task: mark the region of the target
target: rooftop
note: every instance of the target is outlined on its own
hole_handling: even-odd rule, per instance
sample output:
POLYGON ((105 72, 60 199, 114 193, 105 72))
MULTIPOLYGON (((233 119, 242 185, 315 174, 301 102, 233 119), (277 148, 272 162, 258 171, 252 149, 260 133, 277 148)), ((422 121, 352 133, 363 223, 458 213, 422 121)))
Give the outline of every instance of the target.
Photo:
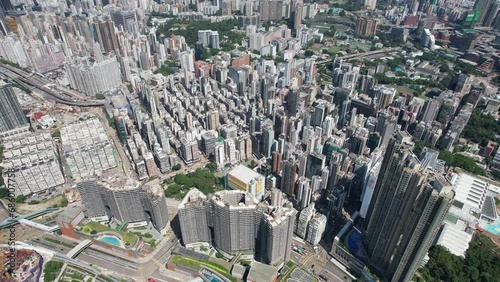
POLYGON ((104 177, 99 178, 99 180, 104 187, 111 190, 131 190, 139 188, 140 182, 132 178, 126 177, 120 175, 112 174, 106 174, 102 176, 104 177))
POLYGON ((248 183, 252 180, 259 177, 263 177, 262 175, 258 173, 244 165, 239 165, 236 167, 228 173, 228 176, 230 176, 234 177, 243 182, 248 183))
POLYGON ((256 281, 273 281, 273 280, 277 275, 277 268, 264 264, 254 261, 251 264, 250 270, 248 274, 247 280, 256 281))
POLYGON ((194 206, 202 204, 203 201, 207 199, 207 196, 196 188, 191 188, 185 196, 180 204, 179 203, 178 209, 180 209, 184 208, 188 206, 194 206))
POLYGON ((257 199, 249 193, 243 191, 237 190, 224 190, 215 193, 212 198, 215 203, 221 206, 228 206, 231 208, 243 208, 241 207, 250 208, 255 208, 259 203, 257 199))
POLYGON ((83 211, 83 208, 79 206, 70 206, 68 207, 67 207, 58 215, 57 220, 59 222, 69 222, 73 221, 74 218, 83 211))
POLYGON ((466 224, 463 221, 459 220, 457 224, 445 221, 442 230, 438 239, 437 244, 441 245, 447 248, 453 255, 464 257, 469 245, 469 243, 472 239, 472 234, 465 231, 466 229, 462 227, 466 224))

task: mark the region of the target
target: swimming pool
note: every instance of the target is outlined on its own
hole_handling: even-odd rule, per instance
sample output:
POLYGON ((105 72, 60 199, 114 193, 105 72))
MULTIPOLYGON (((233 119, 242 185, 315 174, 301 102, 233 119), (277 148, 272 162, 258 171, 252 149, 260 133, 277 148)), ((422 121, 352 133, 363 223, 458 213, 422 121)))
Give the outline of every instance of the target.
POLYGON ((356 253, 359 251, 358 241, 359 243, 361 239, 361 235, 358 231, 354 230, 349 234, 349 236, 347 242, 348 248, 349 248, 351 252, 356 253))
POLYGON ((487 224, 484 229, 489 232, 495 235, 500 235, 500 220, 498 220, 495 225, 493 224, 487 224))
POLYGON ((209 274, 204 274, 205 277, 211 282, 222 282, 222 281, 213 276, 209 274))
POLYGON ((99 239, 99 240, 116 246, 120 246, 121 248, 121 241, 115 237, 111 236, 104 236, 99 239))

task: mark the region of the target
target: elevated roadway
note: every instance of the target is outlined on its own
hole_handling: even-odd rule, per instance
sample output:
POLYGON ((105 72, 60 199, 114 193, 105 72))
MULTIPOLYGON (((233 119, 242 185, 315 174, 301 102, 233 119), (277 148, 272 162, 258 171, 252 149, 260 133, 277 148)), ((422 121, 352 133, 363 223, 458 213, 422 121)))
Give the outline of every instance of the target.
POLYGON ((92 241, 88 239, 86 239, 80 242, 80 243, 67 253, 67 256, 71 258, 74 258, 84 250, 92 244, 92 241))
POLYGON ((74 92, 57 85, 55 90, 47 86, 53 83, 43 78, 6 64, 0 63, 0 74, 5 79, 9 79, 27 89, 35 89, 47 95, 59 103, 72 106, 89 107, 104 106, 104 101, 100 101, 94 100, 78 95, 74 92))
MULTIPOLYGON (((400 47, 391 47, 387 48, 384 48, 379 50, 369 51, 368 52, 352 54, 339 57, 337 58, 340 58, 344 60, 347 60, 355 58, 361 58, 370 56, 380 54, 391 52, 400 49, 400 47)), ((329 63, 333 60, 329 59, 328 60, 324 60, 316 62, 316 65, 319 65, 329 63)))
POLYGON ((44 231, 49 232, 53 232, 59 229, 59 226, 55 225, 56 226, 47 226, 43 224, 38 223, 27 219, 20 219, 19 222, 20 224, 28 226, 44 231))

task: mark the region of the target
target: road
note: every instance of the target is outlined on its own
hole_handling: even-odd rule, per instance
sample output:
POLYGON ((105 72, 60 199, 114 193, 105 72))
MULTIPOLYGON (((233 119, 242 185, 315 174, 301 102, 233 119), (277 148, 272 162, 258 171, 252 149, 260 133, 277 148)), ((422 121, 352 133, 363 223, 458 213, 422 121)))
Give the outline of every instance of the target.
POLYGON ((329 261, 329 256, 327 251, 320 246, 317 252, 313 250, 312 244, 302 242, 294 237, 293 242, 299 246, 304 248, 305 254, 300 254, 292 250, 291 258, 294 262, 313 274, 320 279, 318 281, 344 281, 351 282, 352 280, 344 274, 342 270, 329 261))
MULTIPOLYGON (((95 265, 105 269, 116 271, 126 277, 134 277, 137 273, 137 266, 127 261, 122 260, 94 251, 95 250, 86 249, 75 258, 79 261, 83 261, 93 265, 95 265)), ((29 242, 36 246, 43 247, 60 253, 65 255, 71 249, 62 245, 55 244, 44 240, 40 238, 34 238, 29 242)))
POLYGON ((96 101, 80 95, 76 95, 75 92, 71 92, 63 86, 56 86, 56 91, 46 86, 53 84, 53 83, 45 79, 36 76, 23 70, 16 68, 6 64, 0 63, 0 73, 4 78, 13 80, 14 82, 27 89, 33 89, 35 88, 44 93, 49 97, 59 103, 75 106, 87 107, 90 106, 100 106, 104 105, 104 101, 96 101))
MULTIPOLYGON (((344 60, 348 60, 354 58, 360 58, 378 54, 390 52, 395 51, 400 49, 400 47, 387 47, 389 48, 385 48, 378 50, 365 52, 363 53, 359 53, 348 55, 344 55, 346 56, 338 57, 344 60)), ((333 61, 330 59, 327 60, 325 60, 316 62, 316 65, 319 65, 329 63, 333 61)))
MULTIPOLYGON (((137 263, 102 252, 96 249, 88 248, 82 251, 76 258, 76 260, 81 261, 98 266, 104 270, 107 274, 111 275, 136 279, 136 281, 146 281, 156 271, 160 277, 162 275, 161 271, 165 268, 166 263, 171 255, 171 251, 179 241, 174 237, 164 239, 168 241, 155 255, 148 260, 142 263, 137 263)), ((41 237, 50 237, 46 234, 44 234, 39 238, 33 238, 29 240, 33 245, 42 247, 64 254, 68 253, 71 249, 63 245, 57 244, 45 240, 41 237)), ((66 241, 61 235, 53 238, 66 243, 70 243, 70 241, 66 241)))

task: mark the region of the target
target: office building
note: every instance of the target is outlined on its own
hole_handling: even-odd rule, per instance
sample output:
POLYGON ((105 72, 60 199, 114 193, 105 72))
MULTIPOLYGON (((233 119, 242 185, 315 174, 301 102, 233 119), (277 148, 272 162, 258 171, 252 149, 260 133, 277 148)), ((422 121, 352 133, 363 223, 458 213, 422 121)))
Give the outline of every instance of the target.
POLYGON ((396 89, 382 85, 377 85, 370 89, 370 90, 368 94, 373 100, 374 107, 377 111, 383 109, 387 108, 392 102, 396 94, 396 89))
POLYGON ((479 17, 477 20, 477 24, 488 27, 490 27, 494 20, 498 11, 498 2, 495 0, 476 0, 474 7, 474 9, 479 11, 479 17))
POLYGON ((29 129, 29 124, 27 119, 23 112, 23 110, 11 86, 12 85, 6 85, 0 88, 0 138, 3 138, 27 132, 29 129))
POLYGON ((267 123, 263 125, 262 130, 262 144, 263 144, 262 148, 262 152, 265 157, 268 158, 271 156, 273 143, 274 143, 274 138, 275 132, 272 124, 267 123))
POLYGON ((163 191, 158 180, 153 181, 142 185, 138 180, 111 175, 108 177, 104 177, 97 179, 86 179, 77 183, 77 188, 82 198, 82 202, 86 209, 85 215, 99 221, 106 221, 113 218, 120 222, 125 221, 129 227, 146 225, 151 222, 158 231, 165 231, 169 224, 168 213, 166 201, 163 191))
POLYGON ((328 197, 328 211, 330 214, 338 214, 342 213, 343 208, 347 194, 347 192, 344 186, 335 186, 332 191, 328 197))
POLYGON ((325 166, 326 156, 320 153, 313 152, 308 155, 307 160, 306 171, 305 175, 307 178, 311 178, 315 175, 321 175, 321 171, 325 166))

